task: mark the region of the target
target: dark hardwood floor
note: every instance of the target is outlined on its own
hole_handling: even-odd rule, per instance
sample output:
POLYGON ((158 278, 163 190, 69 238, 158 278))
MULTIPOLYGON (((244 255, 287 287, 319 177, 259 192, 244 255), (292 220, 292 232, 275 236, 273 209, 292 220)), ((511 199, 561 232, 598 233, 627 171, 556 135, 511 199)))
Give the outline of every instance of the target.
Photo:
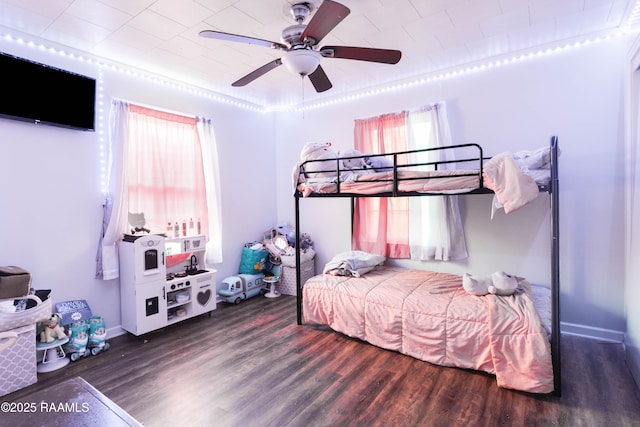
POLYGON ((436 366, 343 336, 323 327, 296 324, 295 297, 283 296, 275 299, 256 297, 236 306, 220 304, 211 317, 201 316, 140 337, 129 334, 109 339, 111 349, 98 355, 83 358, 55 372, 40 374, 38 383, 4 397, 0 401, 13 401, 67 378, 82 377, 146 426, 500 426, 640 426, 640 392, 629 373, 621 345, 570 336, 562 336, 563 388, 562 397, 534 395, 498 388, 493 376, 477 372, 436 366))

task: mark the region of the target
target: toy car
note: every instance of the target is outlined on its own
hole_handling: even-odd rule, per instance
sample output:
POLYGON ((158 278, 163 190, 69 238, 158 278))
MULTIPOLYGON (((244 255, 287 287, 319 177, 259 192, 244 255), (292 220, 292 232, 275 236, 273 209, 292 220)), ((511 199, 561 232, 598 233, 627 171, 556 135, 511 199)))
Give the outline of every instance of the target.
POLYGON ((267 284, 264 281, 264 274, 256 274, 252 275, 248 274, 239 274, 236 276, 231 276, 222 280, 223 287, 218 292, 222 299, 228 303, 238 304, 242 301, 257 295, 261 293, 265 293, 267 284))

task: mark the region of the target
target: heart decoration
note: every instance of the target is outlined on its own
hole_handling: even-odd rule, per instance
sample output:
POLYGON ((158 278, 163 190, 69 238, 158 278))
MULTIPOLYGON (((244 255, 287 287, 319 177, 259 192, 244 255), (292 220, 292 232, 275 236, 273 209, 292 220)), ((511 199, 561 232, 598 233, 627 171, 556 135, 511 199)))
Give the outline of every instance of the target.
POLYGON ((211 298, 211 290, 207 289, 206 291, 202 291, 198 292, 197 296, 197 300, 200 305, 205 306, 207 305, 211 298))

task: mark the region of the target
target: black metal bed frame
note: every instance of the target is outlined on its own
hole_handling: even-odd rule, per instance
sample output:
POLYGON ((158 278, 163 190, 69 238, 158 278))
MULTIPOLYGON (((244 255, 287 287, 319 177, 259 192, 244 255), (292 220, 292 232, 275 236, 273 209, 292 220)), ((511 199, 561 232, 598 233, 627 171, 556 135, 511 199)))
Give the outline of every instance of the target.
MULTIPOLYGON (((336 169, 316 171, 317 172, 331 172, 337 176, 336 193, 312 193, 306 197, 321 198, 351 198, 352 214, 353 221, 353 208, 356 198, 363 197, 404 197, 427 196, 442 196, 442 193, 404 192, 398 190, 398 184, 404 179, 399 177, 399 170, 419 166, 429 166, 437 170, 439 165, 448 163, 477 162, 479 167, 472 174, 478 174, 479 186, 473 190, 456 195, 477 194, 488 194, 493 192, 484 186, 482 174, 484 158, 481 145, 475 144, 461 144, 445 147, 406 151, 387 155, 393 157, 393 178, 381 181, 393 182, 393 189, 389 192, 373 194, 359 194, 340 191, 341 173, 345 171, 340 166, 340 159, 335 159, 336 169), (448 161, 417 163, 399 163, 398 157, 411 154, 436 150, 465 148, 469 146, 478 150, 478 157, 452 161, 448 161)), ((551 273, 551 304, 552 314, 550 343, 551 347, 554 381, 554 388, 553 395, 561 396, 561 383, 560 306, 559 223, 559 190, 558 167, 558 136, 552 136, 550 143, 551 165, 549 185, 539 186, 540 191, 550 193, 550 220, 551 232, 550 241, 551 249, 550 253, 551 273)), ((302 325, 302 293, 300 251, 300 199, 305 198, 297 188, 294 195, 295 201, 295 241, 297 316, 297 324, 302 325)), ((308 161, 300 164, 300 173, 305 174, 305 165, 318 161, 308 161)), ((470 176, 470 172, 453 176, 470 176)), ((360 156, 353 156, 346 159, 358 158, 360 156)))

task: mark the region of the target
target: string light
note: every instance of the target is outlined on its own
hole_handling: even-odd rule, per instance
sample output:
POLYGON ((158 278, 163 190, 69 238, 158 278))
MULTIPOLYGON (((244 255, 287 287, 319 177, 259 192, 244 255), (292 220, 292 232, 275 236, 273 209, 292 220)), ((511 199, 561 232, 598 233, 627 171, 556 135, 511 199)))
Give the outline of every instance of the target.
MULTIPOLYGON (((196 88, 186 84, 178 83, 146 73, 85 57, 69 52, 40 44, 7 34, 1 37, 6 41, 15 43, 62 56, 68 59, 94 64, 98 67, 99 80, 99 102, 103 102, 102 95, 103 70, 112 71, 184 92, 216 102, 259 113, 265 113, 282 111, 295 112, 325 107, 353 101, 372 96, 404 90, 414 87, 484 71, 503 66, 513 64, 562 52, 617 38, 629 34, 638 32, 640 25, 640 0, 636 0, 620 27, 603 37, 596 37, 575 42, 571 44, 559 44, 543 49, 522 53, 522 55, 493 59, 471 66, 467 65, 445 71, 436 71, 429 75, 423 76, 413 80, 361 91, 355 93, 302 105, 282 104, 262 105, 215 93, 211 91, 196 88)), ((104 138, 104 108, 102 104, 97 110, 103 113, 98 118, 100 138, 104 138)))
POLYGON ((106 120, 105 116, 104 95, 104 76, 102 68, 99 68, 97 81, 96 98, 97 127, 96 131, 98 136, 99 148, 99 154, 100 183, 102 194, 107 195, 109 191, 108 187, 110 175, 110 171, 108 167, 108 144, 105 127, 106 120))
MULTIPOLYGON (((435 72, 427 76, 420 77, 416 79, 370 90, 366 90, 356 93, 319 101, 302 106, 296 105, 284 105, 272 106, 267 110, 274 111, 299 112, 303 110, 317 109, 339 104, 350 102, 354 100, 378 95, 382 93, 401 91, 412 87, 424 85, 486 71, 502 66, 511 65, 552 55, 620 38, 628 35, 628 31, 616 30, 603 37, 598 36, 593 38, 580 40, 572 43, 559 44, 553 47, 547 47, 501 58, 491 59, 472 66, 466 65, 445 71, 435 72)), ((640 17, 640 6, 637 6, 639 19, 640 17)))
POLYGON ((96 87, 96 132, 98 140, 99 185, 103 195, 108 194, 109 173, 108 162, 108 143, 106 135, 106 123, 104 97, 104 72, 107 71, 125 74, 130 77, 137 78, 173 89, 183 91, 192 95, 204 98, 214 102, 223 104, 260 113, 265 113, 264 107, 214 93, 183 84, 174 82, 127 68, 85 57, 81 55, 30 41, 26 41, 22 38, 13 36, 5 33, 0 39, 12 43, 45 52, 79 62, 95 65, 97 70, 96 87))

